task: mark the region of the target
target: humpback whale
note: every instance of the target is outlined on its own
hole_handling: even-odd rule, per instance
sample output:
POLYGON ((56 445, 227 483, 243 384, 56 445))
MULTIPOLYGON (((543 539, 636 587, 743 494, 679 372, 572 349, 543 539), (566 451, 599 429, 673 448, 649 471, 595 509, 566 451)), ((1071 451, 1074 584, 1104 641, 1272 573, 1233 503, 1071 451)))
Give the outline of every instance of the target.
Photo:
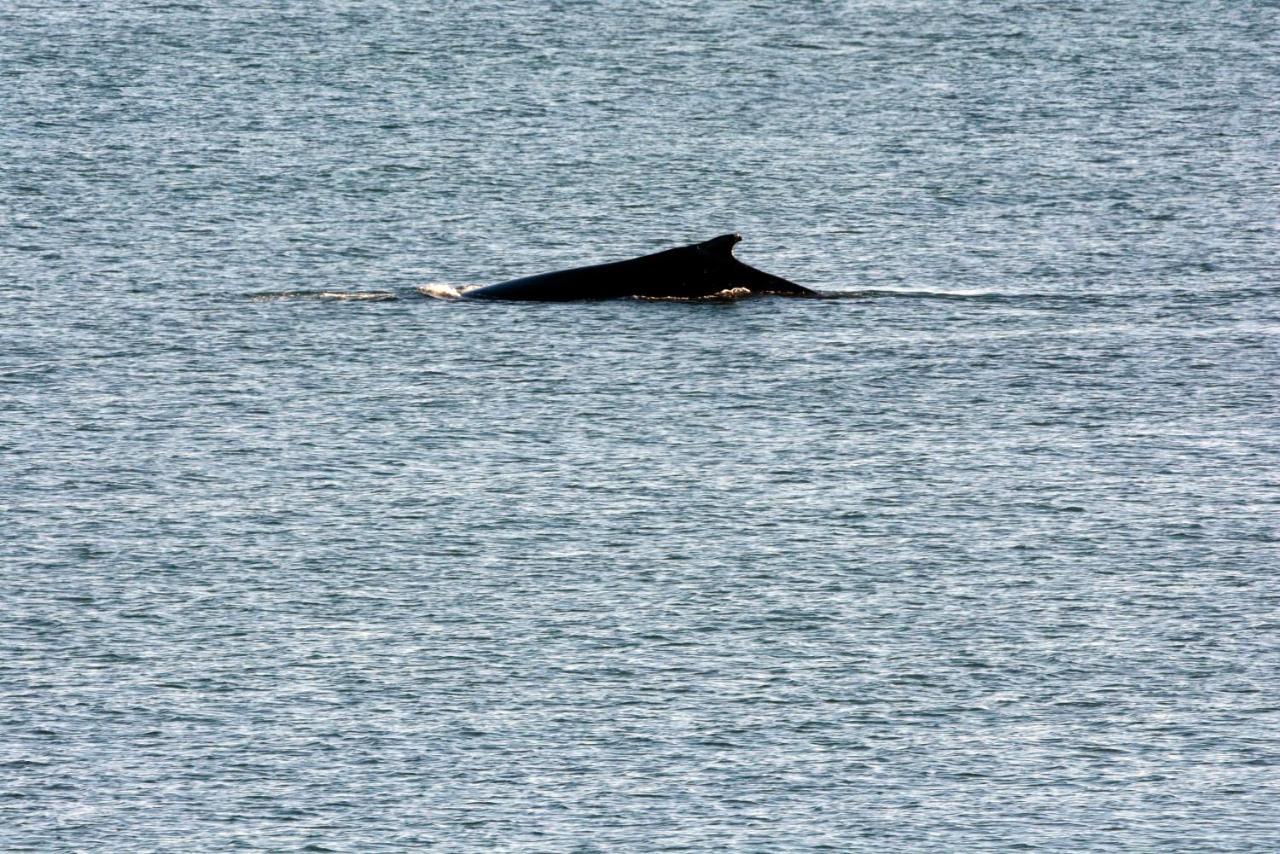
POLYGON ((469 299, 554 301, 597 300, 631 297, 679 299, 704 298, 741 288, 753 294, 773 294, 799 296, 819 296, 816 292, 742 263, 733 256, 733 248, 742 238, 737 233, 720 236, 704 242, 667 250, 627 260, 598 264, 524 277, 466 291, 463 296, 469 299))

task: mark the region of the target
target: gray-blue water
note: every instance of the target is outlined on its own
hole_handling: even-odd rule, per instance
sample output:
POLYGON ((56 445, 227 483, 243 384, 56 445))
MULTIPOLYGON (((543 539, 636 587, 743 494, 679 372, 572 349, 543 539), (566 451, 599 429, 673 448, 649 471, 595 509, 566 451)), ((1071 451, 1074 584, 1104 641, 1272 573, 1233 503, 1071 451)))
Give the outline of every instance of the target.
POLYGON ((118 850, 956 851, 977 850, 1280 850, 1280 608, 1276 383, 1280 334, 1280 10, 1274 2, 465 3, 31 2, 0 1, 0 845, 5 851, 118 850), (738 229, 745 262, 843 298, 715 303, 476 304, 422 299, 420 284, 477 284, 686 244, 738 229))

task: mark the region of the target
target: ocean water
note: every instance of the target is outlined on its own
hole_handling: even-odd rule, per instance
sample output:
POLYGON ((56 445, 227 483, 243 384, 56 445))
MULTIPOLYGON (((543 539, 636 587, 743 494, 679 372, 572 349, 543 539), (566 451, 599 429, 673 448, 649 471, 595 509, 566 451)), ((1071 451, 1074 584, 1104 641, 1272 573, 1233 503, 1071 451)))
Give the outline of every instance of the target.
POLYGON ((1274 851, 1280 848, 1280 589, 1277 371, 1280 335, 1280 7, 1274 2, 539 2, 0 2, 0 848, 6 851, 208 850, 847 851, 1084 850, 1274 851), (738 230, 741 259, 834 297, 701 303, 474 304, 421 298, 419 285, 464 286, 653 251, 738 230))

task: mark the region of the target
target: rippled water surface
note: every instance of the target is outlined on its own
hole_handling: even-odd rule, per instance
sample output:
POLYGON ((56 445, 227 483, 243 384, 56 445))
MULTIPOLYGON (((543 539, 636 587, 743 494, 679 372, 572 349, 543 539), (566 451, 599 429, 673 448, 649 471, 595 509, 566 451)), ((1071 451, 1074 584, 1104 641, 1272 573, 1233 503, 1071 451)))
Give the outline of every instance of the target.
POLYGON ((1276 373, 1280 307, 1280 9, 1272 2, 487 3, 0 3, 0 846, 5 850, 919 850, 1280 850, 1280 651, 1276 373), (419 285, 460 287, 653 251, 739 230, 743 260, 837 298, 693 303, 484 304, 422 298, 419 285))

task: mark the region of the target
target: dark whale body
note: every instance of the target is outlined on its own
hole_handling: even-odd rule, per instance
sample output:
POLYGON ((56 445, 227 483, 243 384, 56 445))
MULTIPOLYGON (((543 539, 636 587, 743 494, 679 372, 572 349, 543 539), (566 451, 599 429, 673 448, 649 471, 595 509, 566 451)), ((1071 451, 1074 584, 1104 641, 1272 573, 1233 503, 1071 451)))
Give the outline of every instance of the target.
POLYGON ((629 297, 691 299, 713 296, 730 289, 743 288, 754 294, 779 294, 799 296, 819 296, 814 291, 743 264, 733 256, 733 246, 742 239, 739 234, 728 234, 705 242, 668 250, 628 260, 582 267, 520 278, 468 291, 463 296, 471 299, 558 301, 617 299, 629 297))

